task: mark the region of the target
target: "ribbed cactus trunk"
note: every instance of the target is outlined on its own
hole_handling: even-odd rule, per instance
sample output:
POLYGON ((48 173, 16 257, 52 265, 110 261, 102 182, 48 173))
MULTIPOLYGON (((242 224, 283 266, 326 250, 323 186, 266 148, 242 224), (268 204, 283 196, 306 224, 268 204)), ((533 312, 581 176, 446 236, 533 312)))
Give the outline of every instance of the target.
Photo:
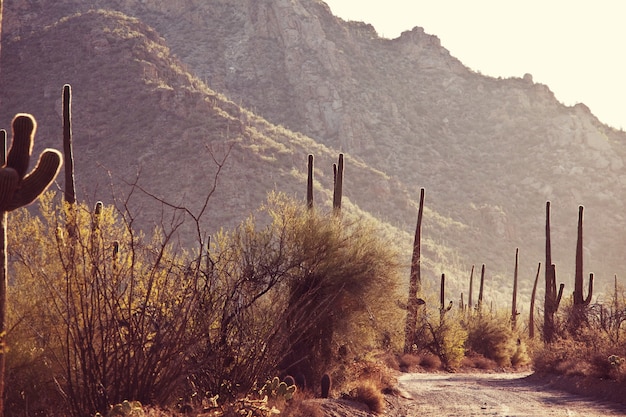
MULTIPOLYGON (((36 122, 30 114, 17 114, 12 122, 12 143, 8 154, 3 151, 2 165, 0 169, 0 417, 4 411, 3 395, 4 391, 6 340, 6 312, 8 277, 7 246, 7 230, 8 212, 29 204, 35 200, 49 185, 55 179, 61 164, 61 155, 58 151, 46 149, 42 154, 34 170, 27 174, 36 128, 36 122)), ((2 149, 6 149, 6 139, 2 142, 2 149)), ((4 133, 3 138, 7 138, 4 133)))
POLYGON ((409 286, 409 293, 407 305, 407 313, 405 327, 405 335, 404 352, 407 353, 411 352, 414 343, 417 324, 418 312, 419 306, 418 295, 421 290, 421 229, 423 213, 425 189, 421 188, 417 222, 414 241, 409 286))

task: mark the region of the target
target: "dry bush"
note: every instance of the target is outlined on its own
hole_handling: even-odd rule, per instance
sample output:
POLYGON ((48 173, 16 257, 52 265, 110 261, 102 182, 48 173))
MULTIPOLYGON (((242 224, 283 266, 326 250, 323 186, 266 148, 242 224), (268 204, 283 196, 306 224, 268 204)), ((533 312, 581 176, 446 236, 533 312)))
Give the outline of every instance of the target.
POLYGON ((281 416, 288 417, 324 417, 324 412, 319 401, 310 401, 313 398, 311 393, 305 393, 297 391, 292 400, 288 401, 282 409, 281 407, 281 416))
POLYGON ((423 369, 431 371, 438 370, 442 369, 442 364, 441 360, 437 356, 430 354, 424 354, 419 356, 419 364, 423 369))
POLYGON ((357 384, 352 397, 355 401, 365 404, 373 413, 379 414, 383 412, 385 407, 385 398, 376 382, 371 380, 360 380, 357 384))
POLYGON ((497 364, 494 360, 487 358, 480 354, 470 353, 463 359, 462 364, 463 367, 468 368, 484 370, 493 370, 497 368, 497 364))
POLYGON ((416 367, 420 365, 422 358, 420 355, 410 353, 406 353, 399 356, 397 360, 398 370, 405 372, 409 372, 415 370, 416 367))
POLYGON ((575 336, 569 335, 559 338, 552 343, 536 350, 533 359, 533 367, 536 372, 543 373, 552 373, 573 376, 593 377, 620 381, 624 379, 623 359, 626 355, 626 346, 612 343, 611 338, 604 331, 584 326, 578 330, 575 336))

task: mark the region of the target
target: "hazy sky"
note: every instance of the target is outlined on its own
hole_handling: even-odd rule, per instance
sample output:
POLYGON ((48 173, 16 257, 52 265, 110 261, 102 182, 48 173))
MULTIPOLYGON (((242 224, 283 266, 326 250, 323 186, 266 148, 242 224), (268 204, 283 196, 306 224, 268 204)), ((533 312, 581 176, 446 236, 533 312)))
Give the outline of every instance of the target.
POLYGON ((586 104, 601 121, 616 128, 626 129, 626 0, 420 0, 325 0, 335 15, 344 19, 371 23, 382 37, 395 38, 403 31, 419 26, 440 39, 442 46, 469 68, 494 77, 521 77, 526 73, 531 73, 535 82, 546 84, 554 93, 557 99, 568 106, 580 102, 586 104))

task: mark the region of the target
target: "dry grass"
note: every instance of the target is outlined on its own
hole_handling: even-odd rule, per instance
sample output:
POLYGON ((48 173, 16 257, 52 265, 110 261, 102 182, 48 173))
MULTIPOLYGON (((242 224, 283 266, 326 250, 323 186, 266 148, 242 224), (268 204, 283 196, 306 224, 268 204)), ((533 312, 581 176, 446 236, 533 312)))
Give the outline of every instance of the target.
POLYGON ((353 398, 354 400, 364 404, 374 413, 379 414, 384 411, 385 403, 384 396, 375 382, 370 380, 363 380, 358 383, 353 398))

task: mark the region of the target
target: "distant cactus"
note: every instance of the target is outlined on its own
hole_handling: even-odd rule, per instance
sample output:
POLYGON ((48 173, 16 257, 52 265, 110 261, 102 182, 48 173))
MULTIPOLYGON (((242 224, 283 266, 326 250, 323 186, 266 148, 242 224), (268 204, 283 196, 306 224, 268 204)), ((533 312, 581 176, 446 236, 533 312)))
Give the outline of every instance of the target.
MULTIPOLYGON (((32 115, 20 113, 15 116, 12 122, 12 131, 13 137, 11 147, 7 155, 4 151, 6 144, 2 146, 2 157, 0 171, 0 294, 0 347, 5 347, 6 323, 6 303, 8 276, 7 251, 7 230, 8 212, 27 205, 31 203, 43 193, 57 175, 62 162, 61 154, 55 150, 47 149, 42 153, 36 166, 30 173, 26 174, 30 161, 36 128, 36 122, 32 115)), ((3 396, 4 388, 5 358, 6 349, 0 349, 0 415, 4 412, 3 396)))
POLYGON ((308 157, 308 165, 307 188, 307 206, 309 210, 313 209, 313 174, 314 158, 311 153, 308 157))
POLYGON ((63 112, 63 148, 65 164, 65 188, 64 197, 66 202, 70 204, 75 204, 76 200, 75 193, 74 166, 72 140, 71 117, 71 86, 67 83, 63 88, 62 102, 63 112))
POLYGON ((407 353, 411 352, 413 348, 417 324, 419 304, 419 295, 421 291, 421 230, 423 214, 425 191, 423 187, 420 192, 420 197, 415 235, 413 246, 413 250, 410 273, 409 288, 409 293, 407 305, 407 312, 405 326, 405 331, 404 352, 407 353))
POLYGON ((570 330, 574 332, 581 326, 581 324, 587 321, 587 317, 586 308, 590 303, 593 293, 593 280, 594 276, 592 272, 589 277, 589 284, 587 297, 583 297, 583 210, 583 206, 579 206, 577 241, 575 261, 575 280, 573 296, 573 305, 572 314, 570 318, 570 330))
POLYGON ((578 230, 578 234, 576 252, 575 284, 574 289, 573 302, 575 306, 588 306, 591 300, 593 292, 593 274, 590 274, 588 293, 586 299, 583 295, 583 210, 584 210, 583 206, 579 206, 578 230))
POLYGON ((529 325, 529 338, 533 340, 535 333, 535 319, 534 321, 535 305, 536 293, 539 277, 541 266, 541 262, 539 262, 537 271, 532 290, 530 303, 529 322, 528 327, 529 325))
POLYGON ((546 258, 545 269, 545 290, 544 313, 544 342, 549 343, 553 342, 555 329, 554 316, 558 309, 563 292, 564 284, 560 284, 558 292, 556 286, 556 269, 554 264, 552 264, 551 255, 550 222, 550 202, 546 202, 546 243, 545 254, 546 258))
POLYGON ((518 272, 519 252, 519 248, 516 248, 515 261, 514 274, 513 291, 512 298, 511 321, 512 329, 515 330, 517 323, 517 316, 520 314, 517 310, 517 300, 518 278, 518 272))
POLYGON ((344 162, 344 154, 339 154, 338 164, 333 164, 334 181, 333 202, 333 211, 335 215, 340 215, 341 211, 341 204, 343 189, 344 162))
POLYGON ((329 374, 326 373, 322 376, 321 381, 321 397, 324 398, 329 398, 329 396, 331 385, 331 378, 329 374))

